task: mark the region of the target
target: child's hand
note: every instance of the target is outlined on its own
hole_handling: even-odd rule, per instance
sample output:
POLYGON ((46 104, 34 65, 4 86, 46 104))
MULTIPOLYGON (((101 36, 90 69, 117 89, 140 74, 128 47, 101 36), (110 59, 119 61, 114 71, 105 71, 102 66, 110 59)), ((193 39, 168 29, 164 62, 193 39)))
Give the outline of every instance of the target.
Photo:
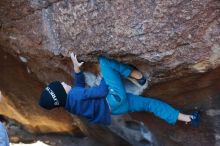
POLYGON ((77 55, 76 55, 72 52, 70 55, 72 61, 74 65, 74 71, 76 72, 80 72, 80 67, 85 63, 83 62, 78 62, 77 57, 77 55))

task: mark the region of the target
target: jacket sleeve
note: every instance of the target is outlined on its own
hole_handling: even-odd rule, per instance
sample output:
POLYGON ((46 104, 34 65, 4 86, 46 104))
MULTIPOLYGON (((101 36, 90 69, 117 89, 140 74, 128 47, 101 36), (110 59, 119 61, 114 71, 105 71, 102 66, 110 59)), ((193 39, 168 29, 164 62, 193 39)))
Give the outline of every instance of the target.
POLYGON ((108 91, 108 86, 105 82, 103 78, 102 79, 99 85, 100 86, 90 88, 86 88, 85 91, 85 98, 106 98, 107 94, 108 96, 109 89, 108 91))
POLYGON ((85 78, 83 72, 82 71, 78 73, 74 73, 74 78, 75 76, 74 82, 74 86, 77 87, 85 87, 85 78))
POLYGON ((9 146, 9 140, 7 132, 3 124, 0 122, 0 145, 3 146, 9 146))

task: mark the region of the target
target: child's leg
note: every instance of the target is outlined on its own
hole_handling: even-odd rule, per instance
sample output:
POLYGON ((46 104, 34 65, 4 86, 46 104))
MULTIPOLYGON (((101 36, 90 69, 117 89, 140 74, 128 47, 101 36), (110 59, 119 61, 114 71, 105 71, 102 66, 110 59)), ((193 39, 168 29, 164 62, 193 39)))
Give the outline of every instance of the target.
POLYGON ((179 113, 178 118, 179 121, 182 121, 187 123, 191 121, 192 117, 192 115, 188 115, 181 113, 179 113))
POLYGON ((109 59, 103 56, 100 56, 99 59, 99 61, 101 69, 102 72, 106 70, 108 68, 112 70, 116 71, 125 77, 128 77, 131 73, 133 69, 132 67, 126 64, 121 63, 116 60, 112 59, 109 59))
POLYGON ((99 56, 99 62, 101 70, 102 75, 105 80, 106 84, 109 85, 110 93, 110 95, 115 95, 108 98, 108 100, 110 105, 116 104, 117 106, 121 104, 126 98, 126 94, 125 90, 121 77, 121 75, 125 77, 127 77, 131 74, 132 70, 133 69, 129 66, 125 64, 119 63, 118 61, 106 58, 106 57, 101 56, 100 58, 99 56), (114 99, 111 98, 113 97, 114 99))
POLYGON ((113 110, 112 113, 113 114, 122 114, 130 112, 137 112, 144 111, 153 113, 156 116, 166 121, 171 124, 175 124, 178 119, 179 111, 175 109, 166 103, 162 101, 156 99, 139 96, 128 93, 127 96, 127 103, 120 106, 117 110, 113 110))

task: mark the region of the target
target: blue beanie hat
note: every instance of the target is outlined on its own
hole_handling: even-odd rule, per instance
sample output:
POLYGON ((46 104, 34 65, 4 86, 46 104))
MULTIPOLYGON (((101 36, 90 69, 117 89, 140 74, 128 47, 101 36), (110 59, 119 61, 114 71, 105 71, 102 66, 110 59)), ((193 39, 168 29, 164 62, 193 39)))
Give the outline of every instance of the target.
POLYGON ((43 91, 40 97, 39 104, 42 107, 49 110, 54 108, 57 107, 65 106, 66 102, 67 94, 64 88, 60 82, 59 81, 55 81, 51 83, 43 90, 43 91))

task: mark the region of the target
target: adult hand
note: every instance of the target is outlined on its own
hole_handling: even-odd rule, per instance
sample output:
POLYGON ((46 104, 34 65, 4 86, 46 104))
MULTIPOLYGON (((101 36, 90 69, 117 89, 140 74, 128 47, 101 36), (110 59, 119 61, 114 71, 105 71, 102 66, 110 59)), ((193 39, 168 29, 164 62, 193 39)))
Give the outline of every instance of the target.
POLYGON ((72 61, 74 66, 74 71, 77 73, 81 72, 80 71, 80 67, 85 63, 83 62, 78 62, 77 57, 77 55, 72 52, 70 55, 72 61))

